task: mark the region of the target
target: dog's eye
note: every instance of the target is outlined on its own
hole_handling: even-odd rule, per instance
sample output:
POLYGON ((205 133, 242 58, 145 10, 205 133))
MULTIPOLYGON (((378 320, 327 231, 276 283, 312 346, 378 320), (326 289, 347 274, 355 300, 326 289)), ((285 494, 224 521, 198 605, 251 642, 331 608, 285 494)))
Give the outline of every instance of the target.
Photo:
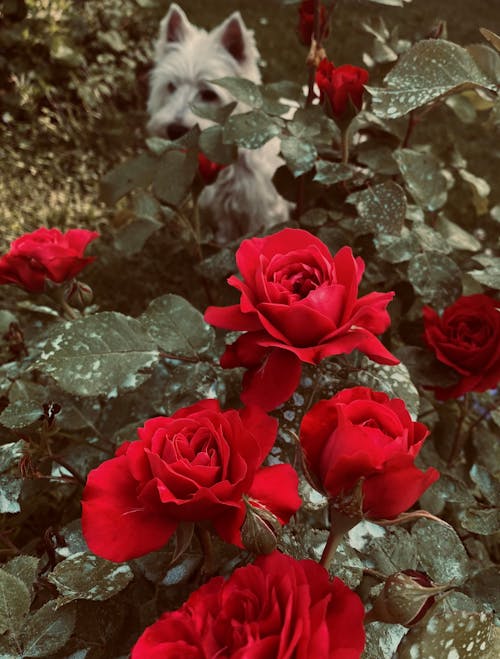
POLYGON ((169 94, 173 94, 176 90, 177 88, 175 84, 171 82, 169 82, 167 86, 167 90, 169 94))
POLYGON ((202 101, 210 103, 210 102, 214 102, 219 100, 219 96, 216 92, 212 90, 207 88, 208 89, 202 89, 199 94, 202 101))

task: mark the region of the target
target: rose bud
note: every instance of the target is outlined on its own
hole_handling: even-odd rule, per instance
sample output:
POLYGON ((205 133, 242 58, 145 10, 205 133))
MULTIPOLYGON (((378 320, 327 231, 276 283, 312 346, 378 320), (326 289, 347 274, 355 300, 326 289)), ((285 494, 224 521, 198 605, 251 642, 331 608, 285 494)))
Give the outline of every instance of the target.
POLYGON ((461 297, 453 304, 445 309, 441 318, 431 307, 424 307, 423 314, 425 329, 425 339, 434 352, 438 360, 455 370, 462 377, 458 383, 449 387, 433 387, 436 396, 440 401, 459 397, 471 391, 480 392, 496 387, 500 380, 500 302, 482 294, 461 297))
POLYGON ((398 624, 408 627, 413 626, 420 621, 435 602, 435 595, 447 589, 448 585, 435 585, 424 572, 412 570, 406 570, 393 574, 388 577, 381 592, 375 601, 373 607, 364 618, 366 623, 377 621, 394 624, 398 624))
POLYGON ((369 76, 365 69, 347 64, 337 67, 326 58, 320 62, 316 72, 315 81, 320 91, 320 100, 324 105, 326 113, 338 123, 348 124, 362 108, 364 88, 369 76))
POLYGON ((81 311, 91 304, 94 297, 92 288, 88 285, 77 280, 73 280, 65 293, 65 300, 70 306, 81 311))
POLYGON ((265 508, 254 506, 246 499, 246 515, 245 520, 241 528, 241 536, 244 547, 251 552, 258 554, 269 554, 276 549, 278 539, 281 529, 281 525, 277 517, 265 508))
POLYGON ((220 171, 224 169, 227 165, 222 164, 212 161, 203 154, 204 153, 198 152, 198 171, 204 183, 207 185, 214 183, 220 171))

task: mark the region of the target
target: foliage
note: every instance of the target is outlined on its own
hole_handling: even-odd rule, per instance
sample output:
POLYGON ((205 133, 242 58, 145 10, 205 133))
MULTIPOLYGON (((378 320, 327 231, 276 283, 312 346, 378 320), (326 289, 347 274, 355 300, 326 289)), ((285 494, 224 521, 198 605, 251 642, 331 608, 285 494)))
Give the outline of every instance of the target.
MULTIPOLYGON (((242 370, 222 370, 218 358, 237 335, 217 333, 201 317, 207 305, 235 303, 225 277, 236 271, 233 257, 240 243, 218 245, 197 204, 203 184, 197 172, 198 152, 219 163, 233 163, 239 148, 256 149, 278 136, 284 163, 273 180, 280 193, 296 205, 293 224, 316 234, 334 252, 348 244, 366 263, 362 293, 396 290, 384 344, 402 360, 398 367, 381 366, 355 353, 305 366, 297 392, 275 412, 280 434, 267 462, 300 464, 295 439, 302 416, 313 404, 349 386, 369 386, 404 400, 410 413, 432 429, 418 460, 419 468, 435 467, 442 476, 419 500, 428 514, 400 520, 401 524, 362 522, 346 535, 330 568, 371 606, 387 576, 406 569, 420 569, 446 588, 424 619, 409 631, 400 625, 375 622, 368 625, 366 659, 439 655, 443 650, 461 657, 495 656, 494 612, 498 610, 499 390, 467 394, 466 399, 438 402, 429 387, 454 385, 457 373, 438 361, 423 340, 422 306, 427 303, 440 312, 462 295, 482 293, 497 299, 500 288, 499 209, 491 200, 493 178, 469 168, 452 135, 446 144, 422 140, 438 113, 484 130, 494 140, 500 122, 498 37, 485 29, 482 43, 459 45, 443 37, 411 41, 388 29, 382 19, 363 26, 375 41, 363 60, 372 67, 365 108, 343 132, 318 104, 307 105, 295 80, 258 86, 234 77, 215 81, 247 106, 246 112, 232 115, 233 103, 210 116, 213 126, 202 131, 196 128, 176 142, 156 137, 141 145, 142 98, 133 90, 147 63, 160 9, 148 0, 80 4, 3 0, 0 42, 8 54, 0 60, 5 149, 21 172, 48 162, 58 152, 52 183, 74 190, 80 184, 66 178, 62 147, 69 153, 91 143, 100 155, 80 164, 87 192, 99 181, 102 202, 113 209, 86 202, 70 217, 51 218, 51 224, 101 221, 102 240, 87 278, 96 290, 96 305, 62 319, 52 297, 9 291, 0 315, 0 553, 0 655, 4 657, 119 657, 127 654, 140 633, 164 611, 177 608, 204 579, 204 547, 198 536, 181 527, 164 549, 125 564, 112 564, 89 553, 80 529, 80 497, 88 472, 103 462, 149 418, 172 413, 203 398, 217 397, 223 406, 239 405, 242 370), (45 155, 35 163, 27 139, 34 121, 45 155), (120 104, 128 121, 118 131, 109 118, 120 104), (290 119, 283 96, 300 106, 290 119), (124 160, 120 134, 131 133, 124 160)), ((291 556, 319 561, 328 536, 327 501, 301 476, 302 508, 280 536, 279 547, 291 556)), ((253 559, 250 554, 214 538, 212 573, 226 575, 253 559)), ((373 5, 404 6, 403 0, 373 0, 373 5)))

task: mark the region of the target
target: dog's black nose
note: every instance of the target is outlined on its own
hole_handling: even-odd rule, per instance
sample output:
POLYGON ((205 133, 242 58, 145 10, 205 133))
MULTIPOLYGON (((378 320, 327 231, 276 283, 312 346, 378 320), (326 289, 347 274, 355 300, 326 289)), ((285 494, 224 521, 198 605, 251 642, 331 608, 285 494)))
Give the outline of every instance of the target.
POLYGON ((174 123, 167 126, 167 134, 169 139, 174 140, 178 139, 190 130, 185 125, 181 124, 174 123))

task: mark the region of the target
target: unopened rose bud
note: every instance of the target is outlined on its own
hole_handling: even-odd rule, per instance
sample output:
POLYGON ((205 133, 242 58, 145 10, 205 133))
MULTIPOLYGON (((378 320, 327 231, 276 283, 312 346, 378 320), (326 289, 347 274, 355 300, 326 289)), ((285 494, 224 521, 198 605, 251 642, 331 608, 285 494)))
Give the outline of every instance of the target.
POLYGON ((93 300, 93 292, 90 286, 77 280, 73 280, 65 293, 65 300, 70 306, 81 311, 91 304, 93 300))
POLYGON ((411 627, 420 621, 435 602, 435 595, 446 590, 449 585, 435 585, 424 572, 412 570, 406 570, 390 575, 387 579, 381 592, 375 601, 374 605, 365 618, 366 623, 376 621, 402 625, 407 627, 411 627))
POLYGON ((241 535, 243 543, 246 549, 257 554, 268 554, 276 549, 279 535, 281 531, 281 525, 276 516, 266 509, 254 506, 247 501, 246 506, 247 510, 245 520, 241 528, 241 535))

